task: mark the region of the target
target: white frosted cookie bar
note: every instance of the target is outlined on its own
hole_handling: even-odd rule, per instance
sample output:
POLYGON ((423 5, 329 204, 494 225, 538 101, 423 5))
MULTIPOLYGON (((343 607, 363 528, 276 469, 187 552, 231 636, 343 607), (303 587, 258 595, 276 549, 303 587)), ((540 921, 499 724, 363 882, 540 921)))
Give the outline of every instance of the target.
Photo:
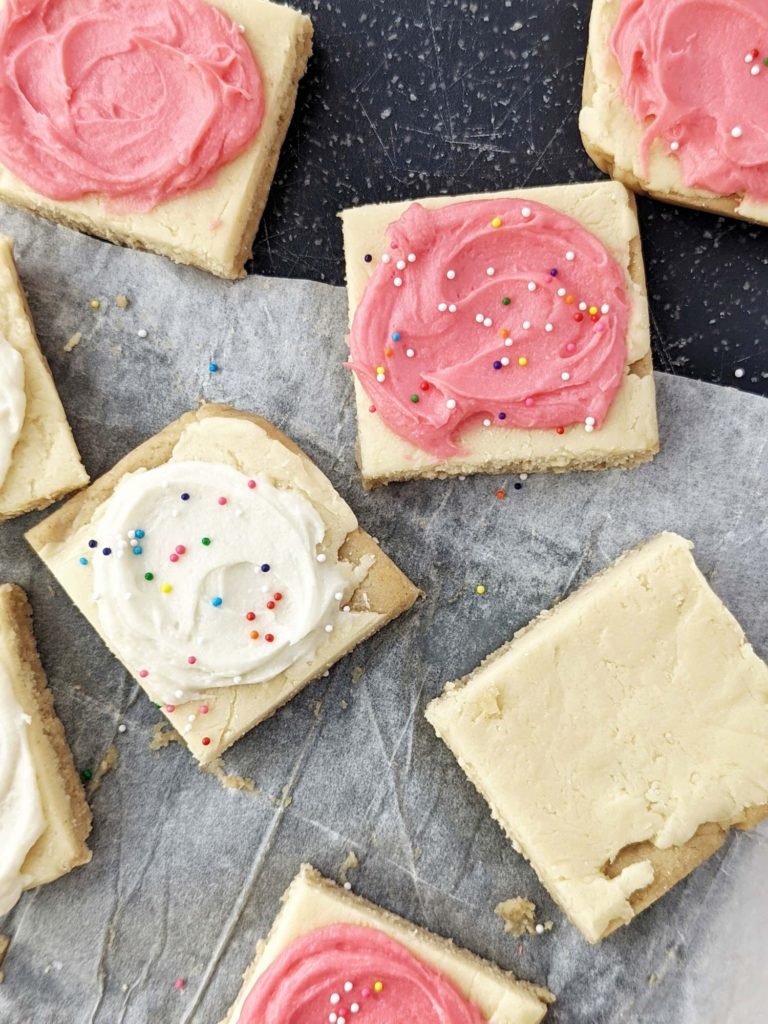
MULTIPOLYGON (((207 132, 218 132, 214 148, 217 152, 238 128, 223 124, 229 112, 204 109, 198 119, 193 115, 198 96, 230 96, 248 87, 228 79, 236 62, 227 32, 239 30, 256 63, 263 96, 263 113, 257 130, 241 152, 191 188, 161 194, 157 203, 112 197, 95 187, 81 188, 81 194, 60 199, 56 190, 0 163, 0 199, 56 222, 120 244, 156 253, 230 279, 243 277, 296 100, 297 89, 312 50, 312 23, 308 17, 289 7, 263 0, 204 0, 227 18, 230 28, 218 30, 221 39, 201 62, 200 68, 166 82, 155 65, 156 50, 145 44, 141 23, 131 54, 121 47, 121 33, 115 30, 116 55, 96 53, 76 39, 68 46, 67 61, 74 61, 83 46, 95 68, 89 75, 110 82, 98 59, 112 76, 126 63, 124 90, 130 90, 134 78, 143 76, 149 84, 123 100, 120 84, 113 84, 116 99, 87 95, 87 101, 109 109, 116 121, 113 135, 108 133, 107 114, 103 114, 105 138, 116 154, 113 161, 98 152, 97 142, 85 137, 62 164, 98 168, 107 183, 119 178, 121 187, 133 171, 121 171, 114 162, 136 160, 135 176, 138 184, 160 173, 156 166, 171 162, 170 147, 178 146, 178 167, 193 166, 199 152, 209 158, 207 132), (121 123, 138 137, 124 136, 126 155, 120 156, 121 123), (96 151, 88 160, 80 160, 91 144, 96 151), (210 86, 213 72, 222 78, 210 86), (162 125, 152 125, 152 119, 163 118, 162 125), (227 45, 228 55, 217 52, 227 45)), ((183 25, 191 4, 164 0, 155 13, 159 20, 167 6, 175 46, 189 33, 191 47, 198 45, 192 26, 183 25)), ((134 29, 135 3, 125 0, 114 16, 125 21, 125 34, 134 29)), ((160 50, 170 46, 169 30, 159 29, 160 50)), ((98 45, 109 47, 104 28, 98 45)), ((183 59, 168 64, 177 69, 185 63, 183 59)))
MULTIPOLYGON (((412 958, 433 974, 415 987, 432 993, 434 1001, 424 1016, 413 1017, 423 1024, 435 1024, 446 1019, 499 1024, 538 1024, 554 997, 545 989, 517 980, 513 975, 450 942, 335 885, 305 864, 285 893, 281 909, 266 940, 260 943, 256 958, 245 973, 242 988, 222 1024, 256 1024, 255 1008, 248 1005, 249 997, 266 971, 279 972, 279 978, 265 978, 260 984, 268 983, 270 1006, 289 1000, 295 1010, 294 984, 304 994, 308 989, 291 970, 312 972, 313 987, 321 989, 324 1016, 310 1019, 329 1019, 328 1012, 348 1023, 364 1018, 367 1000, 406 999, 405 1011, 414 1006, 407 1001, 409 970, 419 971, 412 958), (344 928, 368 930, 374 950, 378 942, 399 944, 390 960, 383 952, 374 953, 372 967, 380 973, 367 976, 363 962, 366 956, 365 933, 356 933, 363 938, 355 945, 355 935, 344 936, 344 928), (441 996, 451 1000, 455 994, 472 1005, 472 1016, 442 1016, 446 1011, 441 996), (338 928, 331 943, 334 950, 331 964, 324 964, 323 929, 338 928), (341 947, 353 942, 354 964, 346 963, 341 947), (298 949, 297 943, 311 943, 310 947, 298 949), (293 966, 289 961, 293 950, 297 951, 293 966)), ((391 1020, 400 1019, 397 1003, 390 1004, 391 1020)))
POLYGON ((88 484, 88 477, 84 469, 47 363, 40 349, 13 256, 13 240, 0 236, 0 521, 49 505, 58 498, 88 484))
POLYGON ((711 588, 693 560, 688 540, 664 532, 625 555, 551 610, 543 613, 465 679, 452 683, 427 707, 427 718, 490 807, 493 815, 574 924, 593 943, 629 921, 721 846, 729 829, 751 827, 768 812, 768 667, 752 650, 738 624, 711 588))
POLYGON ((400 480, 470 474, 628 468, 651 459, 659 447, 644 268, 633 195, 617 183, 593 183, 505 191, 487 195, 443 197, 355 208, 342 212, 358 431, 358 460, 367 488, 400 480), (589 375, 604 358, 597 341, 608 336, 616 324, 613 344, 619 348, 614 397, 606 411, 590 416, 589 399, 604 392, 589 375), (369 324, 373 287, 394 304, 387 320, 369 324), (527 425, 524 406, 547 405, 547 426, 527 425), (409 427, 409 407, 417 414, 427 407, 418 428, 426 443, 409 427), (392 231, 407 235, 414 251, 400 251, 392 231), (581 420, 569 398, 585 389, 581 420), (600 277, 611 275, 610 293, 601 292, 600 277), (399 401, 397 425, 388 411, 392 400, 399 401), (413 372, 424 350, 430 352, 421 372, 413 372), (439 215, 454 217, 450 225, 430 220, 439 215), (473 218, 471 230, 464 222, 462 204, 473 218), (535 314, 529 313, 531 300, 542 297, 535 314), (446 344, 456 347, 446 364, 446 344), (509 230, 505 245, 495 246, 509 230), (366 350, 355 362, 357 348, 366 350))
MULTIPOLYGON (((676 1, 648 0, 631 5, 625 0, 593 0, 579 124, 584 147, 600 169, 636 192, 644 193, 662 201, 763 224, 768 223, 768 178, 758 196, 746 186, 765 175, 765 155, 756 158, 751 110, 761 109, 766 76, 765 53, 754 48, 761 41, 754 4, 740 0, 735 9, 723 4, 711 8, 702 31, 690 32, 684 45, 679 41, 687 34, 679 13, 695 21, 697 8, 676 1), (627 102, 622 73, 640 98, 639 71, 652 90, 637 103, 646 113, 640 118, 627 102), (623 9, 625 14, 622 67, 611 41, 623 9), (678 84, 671 76, 672 65, 677 65, 678 84), (668 60, 667 71, 659 69, 658 62, 668 60), (721 16, 728 24, 728 31, 722 32, 721 16), (717 80, 725 72, 728 81, 717 80)), ((757 144, 762 147, 763 132, 760 128, 757 144)))
POLYGON ((172 723, 200 763, 208 763, 365 639, 412 605, 419 592, 359 526, 352 511, 308 457, 274 427, 261 418, 223 406, 208 405, 179 419, 135 450, 101 478, 28 533, 27 538, 86 617, 172 723))
POLYGON ((92 859, 85 842, 91 827, 91 815, 61 724, 54 711, 53 702, 37 652, 32 629, 31 611, 24 592, 16 585, 0 584, 0 808, 0 917, 15 905, 22 891, 50 882, 92 859))

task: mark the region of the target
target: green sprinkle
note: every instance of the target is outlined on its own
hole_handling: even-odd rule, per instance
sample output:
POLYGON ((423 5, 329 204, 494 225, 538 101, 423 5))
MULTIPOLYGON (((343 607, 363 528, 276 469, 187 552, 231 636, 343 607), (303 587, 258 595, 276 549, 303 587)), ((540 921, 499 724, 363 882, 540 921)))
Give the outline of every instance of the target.
POLYGON ((81 778, 83 782, 87 782, 91 780, 93 776, 93 773, 91 769, 85 769, 81 771, 81 778))
POLYGON ((146 572, 144 575, 144 579, 148 581, 152 581, 154 578, 154 574, 151 572, 146 572))
POLYGON ((510 305, 511 301, 512 300, 508 297, 503 297, 501 300, 502 305, 506 306, 510 305))
POLYGON ((418 394, 415 394, 411 395, 411 402, 416 403, 418 403, 420 399, 419 398, 418 394))
POLYGON ((205 546, 209 546, 211 543, 211 539, 208 537, 203 537, 201 541, 201 543, 205 546))

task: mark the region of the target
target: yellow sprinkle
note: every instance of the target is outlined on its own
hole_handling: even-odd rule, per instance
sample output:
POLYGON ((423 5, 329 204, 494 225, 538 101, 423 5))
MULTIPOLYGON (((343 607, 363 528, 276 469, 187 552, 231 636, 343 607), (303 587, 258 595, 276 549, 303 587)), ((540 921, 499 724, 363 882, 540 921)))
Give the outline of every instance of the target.
POLYGON ((486 589, 484 585, 480 584, 476 586, 475 590, 478 595, 482 595, 485 593, 486 589))
POLYGON ((526 357, 522 356, 518 358, 518 364, 523 367, 526 366, 528 361, 526 357))
POLYGON ((163 593, 169 593, 173 590, 172 585, 166 583, 162 585, 161 589, 163 593))
POLYGON ((380 981, 376 981, 373 987, 375 992, 380 993, 383 989, 383 983, 380 981))
POLYGON ((491 226, 496 229, 502 227, 502 221, 500 217, 495 217, 491 222, 491 226))
POLYGON ((382 366, 378 366, 376 369, 376 373, 379 374, 384 374, 386 369, 382 366))
POLYGON ((590 306, 588 312, 589 310, 590 315, 594 315, 598 313, 598 308, 595 306, 590 306))
POLYGON ((89 305, 93 310, 99 309, 101 304, 99 299, 95 298, 89 300, 89 305))

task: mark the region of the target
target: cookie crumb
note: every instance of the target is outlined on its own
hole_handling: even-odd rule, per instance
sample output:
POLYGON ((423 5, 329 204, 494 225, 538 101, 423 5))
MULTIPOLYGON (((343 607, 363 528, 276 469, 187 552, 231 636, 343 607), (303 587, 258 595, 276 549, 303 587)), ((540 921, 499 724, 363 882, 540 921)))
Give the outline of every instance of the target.
POLYGON ((98 765, 96 769, 92 774, 87 787, 87 794, 89 798, 98 790, 105 776, 114 769, 118 762, 118 752, 114 745, 110 745, 98 765))
POLYGON ((218 758, 206 765, 201 767, 202 772, 212 775, 224 788, 254 794, 259 792, 258 787, 254 779, 234 774, 228 774, 225 769, 222 758, 218 758))
POLYGON ((129 301, 128 297, 124 294, 119 294, 115 296, 114 302, 115 306, 122 309, 126 309, 129 305, 129 301))
MULTIPOLYGON (((10 937, 0 934, 0 968, 2 968, 2 965, 10 945, 10 937)), ((0 985, 4 979, 4 972, 0 969, 0 985)))
POLYGON ((536 914, 536 908, 534 903, 522 897, 513 897, 496 905, 494 912, 504 923, 504 930, 516 938, 520 937, 524 934, 536 934, 535 918, 536 914))
POLYGON ((177 731, 163 722, 157 722, 153 727, 149 745, 149 750, 156 751, 166 748, 170 743, 182 743, 181 737, 177 731))
POLYGON ((355 870, 359 867, 359 859, 352 849, 347 854, 339 869, 339 876, 340 880, 345 887, 349 884, 348 879, 349 872, 355 870))
POLYGON ((76 332, 69 338, 63 347, 63 352, 71 352, 79 344, 82 339, 82 332, 76 332))

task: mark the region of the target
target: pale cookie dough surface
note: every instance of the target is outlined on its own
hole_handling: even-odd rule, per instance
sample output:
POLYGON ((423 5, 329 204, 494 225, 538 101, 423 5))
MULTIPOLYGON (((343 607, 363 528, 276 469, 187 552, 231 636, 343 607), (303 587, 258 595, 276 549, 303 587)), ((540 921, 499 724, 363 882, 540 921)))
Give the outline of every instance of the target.
POLYGON ((58 498, 88 483, 88 477, 83 467, 48 366, 39 346, 14 261, 12 239, 0 235, 0 335, 21 356, 26 404, 21 431, 11 453, 10 463, 4 478, 0 482, 0 521, 33 509, 45 507, 58 498))
POLYGON ((9 682, 17 705, 28 719, 26 739, 35 773, 37 793, 42 819, 42 831, 23 862, 24 888, 28 889, 55 880, 75 867, 88 862, 91 856, 85 842, 90 831, 91 817, 61 724, 55 714, 52 698, 38 657, 33 634, 30 609, 23 591, 18 586, 0 585, 0 671, 9 682))
POLYGON ((583 143, 590 156, 601 169, 633 190, 647 193, 660 200, 762 223, 768 223, 768 204, 742 195, 722 197, 684 184, 678 159, 666 149, 662 140, 657 139, 651 146, 647 171, 642 165, 640 147, 643 130, 625 104, 622 96, 620 68, 610 48, 609 39, 624 0, 593 0, 579 125, 583 143))
POLYGON ((433 934, 338 887, 305 864, 284 895, 284 903, 265 942, 261 943, 257 957, 244 976, 244 985, 222 1024, 236 1024, 246 999, 255 981, 291 942, 315 929, 334 924, 342 924, 375 927, 404 946, 419 960, 444 974, 468 1000, 475 1003, 490 1024, 536 1024, 543 1019, 552 996, 546 990, 518 981, 513 975, 433 934))
MULTIPOLYGON (((602 429, 588 434, 582 426, 569 427, 562 436, 551 430, 519 430, 508 428, 475 428, 460 437, 467 454, 440 461, 394 434, 377 414, 370 413, 371 400, 358 380, 354 380, 358 425, 358 457, 366 486, 417 477, 437 477, 476 472, 527 472, 626 467, 650 460, 659 448, 654 382, 652 378, 647 297, 637 218, 633 198, 619 183, 605 182, 504 191, 487 196, 433 197, 417 201, 428 208, 483 198, 525 196, 571 216, 595 235, 625 270, 628 295, 633 306, 628 334, 627 376, 602 429)), ((363 261, 367 253, 377 260, 386 249, 386 228, 412 204, 404 202, 348 209, 342 213, 350 325, 374 264, 363 261)))
MULTIPOLYGON (((324 635, 311 660, 301 660, 264 682, 216 687, 198 698, 163 706, 163 711, 201 763, 211 762, 239 738, 296 694, 302 687, 325 672, 338 659, 413 603, 418 592, 369 537, 358 528, 356 517, 318 468, 299 450, 262 419, 219 406, 206 406, 174 423, 118 464, 112 471, 27 535, 31 543, 86 617, 109 645, 93 595, 92 578, 78 561, 88 549, 88 540, 97 534, 107 500, 124 475, 170 462, 204 462, 226 464, 254 477, 263 474, 276 486, 294 491, 308 499, 325 524, 324 549, 351 563, 361 580, 350 600, 350 612, 338 616, 333 632, 324 635), (202 698, 209 711, 198 714, 202 698)), ((160 705, 166 697, 154 690, 151 677, 139 680, 150 697, 160 705)))
POLYGON ((266 112, 257 136, 247 150, 217 173, 215 184, 163 204, 147 212, 116 213, 108 209, 103 200, 93 195, 70 201, 51 200, 32 189, 0 165, 0 199, 80 230, 137 248, 149 250, 228 278, 241 277, 266 200, 284 136, 294 108, 297 87, 311 50, 312 28, 310 19, 291 8, 262 0, 216 0, 215 6, 236 23, 245 26, 245 37, 254 53, 262 74, 266 112))
POLYGON ((545 612, 463 682, 452 684, 427 710, 428 719, 490 805, 494 815, 572 921, 593 943, 635 914, 634 899, 668 871, 670 885, 720 844, 707 848, 706 830, 714 826, 720 843, 722 829, 756 822, 768 805, 768 667, 752 650, 739 626, 696 567, 687 541, 674 534, 661 534, 632 551, 549 612, 545 612), (679 847, 684 869, 675 871, 679 847))

